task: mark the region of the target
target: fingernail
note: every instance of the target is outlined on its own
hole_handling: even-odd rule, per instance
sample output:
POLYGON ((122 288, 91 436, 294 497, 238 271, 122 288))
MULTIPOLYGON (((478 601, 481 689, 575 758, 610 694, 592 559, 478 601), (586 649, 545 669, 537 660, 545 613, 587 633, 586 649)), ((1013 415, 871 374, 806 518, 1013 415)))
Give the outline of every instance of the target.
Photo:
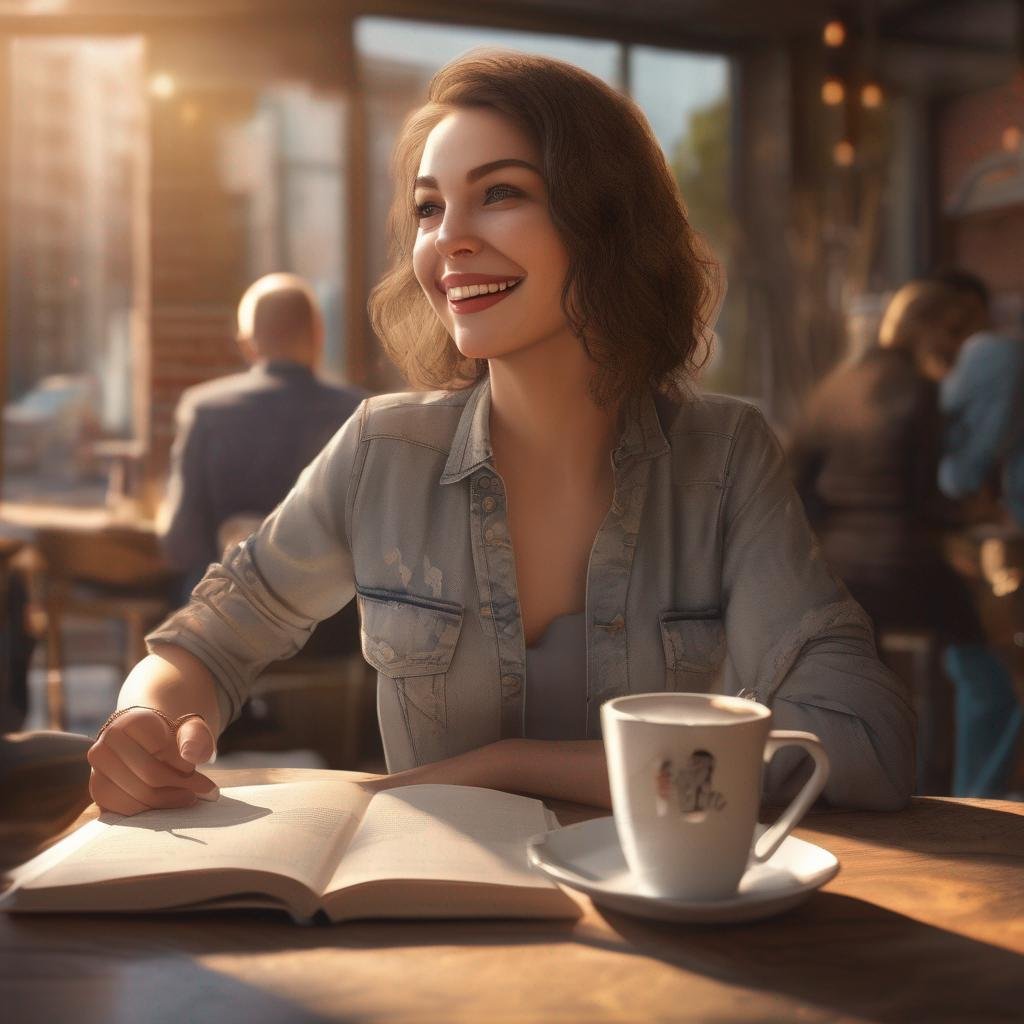
POLYGON ((183 758, 193 763, 197 762, 199 754, 199 749, 196 743, 190 741, 185 743, 181 748, 180 753, 183 758))
POLYGON ((199 792, 197 791, 195 795, 200 799, 211 802, 215 801, 219 798, 220 792, 219 788, 215 784, 209 791, 203 792, 199 792))

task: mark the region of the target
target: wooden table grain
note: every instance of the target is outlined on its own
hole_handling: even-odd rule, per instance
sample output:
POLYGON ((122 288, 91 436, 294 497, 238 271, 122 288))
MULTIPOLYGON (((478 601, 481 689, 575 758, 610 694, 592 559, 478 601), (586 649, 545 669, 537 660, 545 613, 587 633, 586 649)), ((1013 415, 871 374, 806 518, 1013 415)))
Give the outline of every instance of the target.
MULTIPOLYGON (((842 862, 841 874, 799 908, 763 922, 725 926, 685 926, 655 923, 599 909, 578 895, 584 915, 576 922, 504 921, 357 922, 305 929, 270 911, 234 911, 215 914, 0 916, 0 1003, 12 1022, 240 1022, 266 1024, 299 1021, 573 1022, 578 1021, 982 1022, 1024 1020, 1024 805, 1006 802, 919 798, 900 813, 824 812, 810 815, 797 834, 832 850, 842 862)), ((212 771, 221 786, 345 775, 287 769, 212 771)), ((586 809, 554 805, 563 824, 594 815, 586 809)), ((96 815, 90 806, 71 828, 96 815)))

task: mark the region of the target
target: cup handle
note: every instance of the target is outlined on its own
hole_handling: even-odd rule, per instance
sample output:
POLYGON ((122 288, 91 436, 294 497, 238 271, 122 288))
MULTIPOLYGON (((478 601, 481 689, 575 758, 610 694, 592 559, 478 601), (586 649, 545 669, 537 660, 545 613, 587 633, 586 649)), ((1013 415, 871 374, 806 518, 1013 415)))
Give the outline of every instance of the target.
POLYGON ((788 746, 800 746, 810 754, 814 762, 812 775, 778 820, 760 836, 752 848, 751 859, 760 863, 771 857, 821 793, 827 781, 830 769, 828 757, 819 739, 813 734, 800 731, 775 730, 769 733, 764 752, 764 763, 768 763, 777 751, 788 746))

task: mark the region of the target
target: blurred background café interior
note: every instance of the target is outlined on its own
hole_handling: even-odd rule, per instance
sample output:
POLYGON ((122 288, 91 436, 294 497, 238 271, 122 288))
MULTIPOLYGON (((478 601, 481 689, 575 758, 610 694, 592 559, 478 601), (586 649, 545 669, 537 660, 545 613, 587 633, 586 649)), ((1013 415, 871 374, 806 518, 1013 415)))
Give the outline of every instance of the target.
MULTIPOLYGON (((423 100, 429 79, 444 63, 476 45, 491 45, 551 55, 581 66, 632 97, 649 119, 694 222, 723 264, 728 286, 701 386, 756 402, 788 447, 819 383, 873 347, 889 300, 908 281, 952 271, 984 283, 992 331, 1017 339, 1024 322, 1024 5, 1016 0, 631 0, 479 0, 471 6, 430 0, 0 0, 0 375, 4 402, 0 439, 0 555, 4 620, 0 731, 63 730, 92 736, 113 707, 124 672, 142 652, 142 636, 174 607, 180 581, 164 559, 155 523, 166 493, 177 402, 186 388, 245 368, 235 340, 235 311, 244 289, 267 272, 300 274, 314 289, 326 328, 320 376, 376 393, 404 387, 370 329, 366 296, 385 268, 390 149, 406 114, 423 100)), ((374 678, 356 655, 271 666, 246 711, 221 739, 221 763, 383 769, 375 727, 374 678)), ((942 555, 970 593, 987 646, 1007 671, 1017 700, 999 713, 1019 715, 1024 673, 1020 534, 995 489, 980 512, 967 497, 943 520, 942 555)), ((947 673, 942 617, 932 622, 876 622, 880 652, 909 687, 919 714, 919 793, 952 793, 957 726, 968 706, 947 673)), ((960 795, 1006 795, 1023 790, 1020 728, 978 742, 1005 746, 998 787, 960 795)))

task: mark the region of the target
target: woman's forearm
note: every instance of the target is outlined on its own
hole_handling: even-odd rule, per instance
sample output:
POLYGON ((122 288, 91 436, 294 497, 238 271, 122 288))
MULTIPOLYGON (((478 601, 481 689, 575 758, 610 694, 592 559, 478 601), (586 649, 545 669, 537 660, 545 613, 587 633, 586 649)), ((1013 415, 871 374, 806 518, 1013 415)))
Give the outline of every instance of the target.
POLYGON ((121 687, 117 702, 117 709, 137 705, 156 708, 173 718, 192 712, 198 712, 206 722, 215 739, 221 734, 220 712, 213 677, 202 662, 183 648, 162 644, 156 649, 158 653, 150 654, 135 666, 121 687))
POLYGON ((604 746, 601 740, 555 741, 524 739, 508 739, 492 745, 500 750, 497 757, 502 789, 610 809, 611 803, 604 746))
POLYGON ((507 739, 440 761, 399 772, 380 780, 381 788, 427 783, 472 785, 556 799, 610 809, 611 805, 603 743, 597 740, 567 741, 551 741, 524 739, 507 739))

